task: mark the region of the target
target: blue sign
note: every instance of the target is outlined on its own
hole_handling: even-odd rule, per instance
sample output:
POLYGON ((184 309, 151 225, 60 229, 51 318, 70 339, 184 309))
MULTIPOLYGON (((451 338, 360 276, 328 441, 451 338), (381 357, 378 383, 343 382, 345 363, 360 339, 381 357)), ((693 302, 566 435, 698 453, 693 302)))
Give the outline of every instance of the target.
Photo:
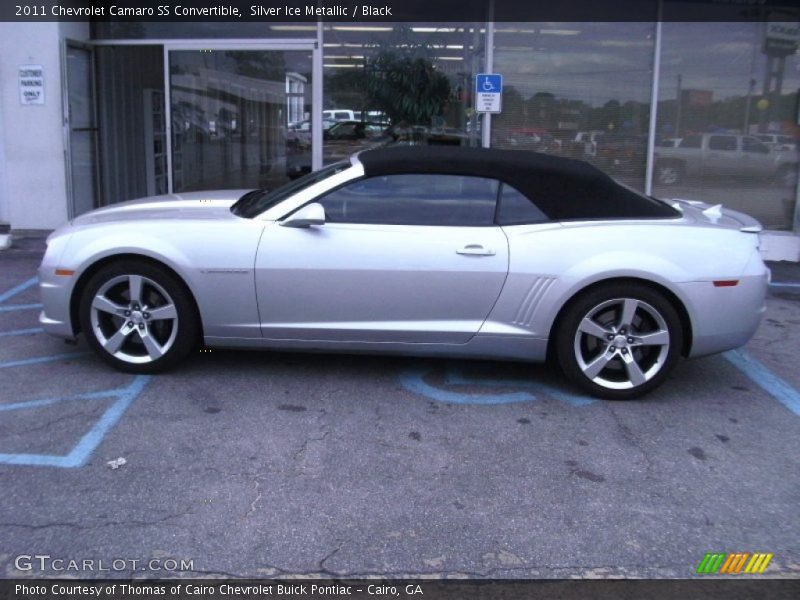
POLYGON ((502 75, 498 74, 476 74, 476 93, 494 93, 498 94, 502 93, 503 88, 502 75))
POLYGON ((503 84, 502 75, 498 74, 476 74, 475 101, 475 110, 480 113, 501 113, 503 84))

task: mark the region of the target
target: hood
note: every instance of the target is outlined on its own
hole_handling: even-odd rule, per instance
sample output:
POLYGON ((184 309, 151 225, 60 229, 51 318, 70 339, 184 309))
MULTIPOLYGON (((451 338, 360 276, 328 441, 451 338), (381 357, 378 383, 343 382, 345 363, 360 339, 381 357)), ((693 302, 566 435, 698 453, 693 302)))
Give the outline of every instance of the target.
POLYGON ((185 220, 196 219, 226 219, 237 218, 228 210, 239 198, 250 190, 243 189, 239 190, 219 190, 170 194, 127 201, 91 211, 73 219, 70 224, 78 226, 101 223, 136 220, 175 219, 185 220))

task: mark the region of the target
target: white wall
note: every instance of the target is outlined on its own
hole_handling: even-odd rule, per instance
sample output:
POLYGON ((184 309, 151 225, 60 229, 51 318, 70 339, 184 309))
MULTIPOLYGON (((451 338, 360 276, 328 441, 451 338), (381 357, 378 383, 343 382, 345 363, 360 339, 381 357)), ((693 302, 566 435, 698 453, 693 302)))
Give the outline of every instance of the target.
POLYGON ((0 219, 10 222, 12 229, 52 229, 67 220, 67 199, 62 122, 62 104, 60 43, 62 38, 87 39, 89 32, 87 23, 4 23, 0 24, 0 152, 0 219), (18 66, 25 64, 43 65, 45 85, 45 104, 41 106, 22 106, 19 99, 18 66))

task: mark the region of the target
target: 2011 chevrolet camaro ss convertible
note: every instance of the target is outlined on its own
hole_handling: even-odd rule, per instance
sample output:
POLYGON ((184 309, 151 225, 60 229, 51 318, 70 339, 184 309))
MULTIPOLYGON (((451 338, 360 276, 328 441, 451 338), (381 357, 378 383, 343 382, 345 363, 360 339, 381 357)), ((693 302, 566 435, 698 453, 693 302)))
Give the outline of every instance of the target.
POLYGON ((764 312, 769 273, 758 252, 759 223, 743 214, 694 201, 661 201, 629 189, 586 163, 532 152, 438 147, 395 147, 364 152, 271 191, 192 192, 121 203, 80 216, 51 234, 39 274, 43 309, 39 320, 46 331, 70 340, 82 331, 91 347, 110 364, 127 372, 152 373, 174 365, 202 342, 212 347, 391 353, 540 361, 551 357, 575 383, 594 395, 612 399, 635 398, 659 385, 682 356, 697 357, 741 346, 752 337, 764 312))

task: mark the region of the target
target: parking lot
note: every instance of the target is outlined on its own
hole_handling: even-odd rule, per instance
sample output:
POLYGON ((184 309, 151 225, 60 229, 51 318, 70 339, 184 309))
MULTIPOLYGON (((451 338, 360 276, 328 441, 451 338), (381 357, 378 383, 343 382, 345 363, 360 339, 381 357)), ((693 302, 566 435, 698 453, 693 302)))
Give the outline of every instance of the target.
POLYGON ((663 387, 640 402, 595 401, 569 386, 547 366, 447 360, 221 351, 200 352, 177 370, 153 377, 127 375, 112 370, 88 352, 86 344, 68 345, 39 331, 35 273, 44 246, 32 237, 0 255, 0 577, 52 576, 117 577, 209 574, 253 577, 320 576, 533 577, 691 577, 707 552, 767 552, 775 554, 764 576, 797 577, 800 573, 800 303, 800 267, 776 266, 767 315, 755 339, 744 350, 682 363, 663 387), (69 570, 67 560, 123 561, 109 571, 69 570), (29 568, 18 556, 50 555, 29 568), (126 463, 115 469, 106 464, 121 457, 126 463))

